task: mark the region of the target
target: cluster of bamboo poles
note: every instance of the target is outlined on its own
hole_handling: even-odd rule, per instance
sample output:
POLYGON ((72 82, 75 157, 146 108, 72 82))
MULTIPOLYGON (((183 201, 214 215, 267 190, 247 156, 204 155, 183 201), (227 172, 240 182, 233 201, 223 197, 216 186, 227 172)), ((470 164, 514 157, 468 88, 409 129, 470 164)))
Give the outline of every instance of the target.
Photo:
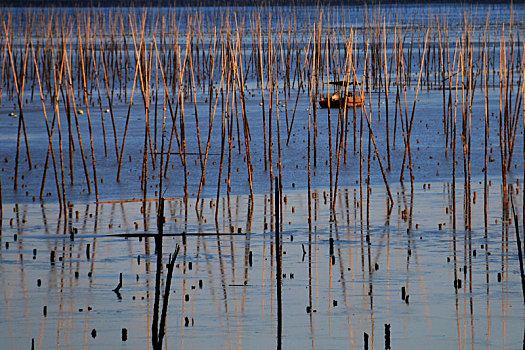
POLYGON ((484 28, 473 15, 465 15, 460 27, 449 23, 445 14, 428 14, 424 19, 407 24, 398 13, 385 13, 380 7, 362 10, 362 23, 355 26, 349 22, 344 8, 318 9, 306 15, 292 9, 289 14, 278 14, 266 8, 255 9, 250 12, 192 10, 181 13, 174 10, 30 10, 4 14, 0 39, 0 107, 2 96, 17 103, 18 127, 13 187, 17 189, 22 148, 25 143, 28 169, 34 168, 24 107, 40 97, 48 144, 39 197, 44 198, 47 170, 52 166, 57 196, 63 209, 67 206, 68 182, 75 185, 75 164, 80 164, 88 193, 94 192, 99 201, 96 158, 101 156, 103 139, 103 157, 115 159, 116 181, 120 182, 125 151, 132 156, 142 151, 141 188, 146 199, 150 173, 160 166, 162 177, 167 177, 169 166, 176 161, 184 173, 184 196, 189 197, 188 143, 198 150, 199 183, 196 198, 200 200, 213 145, 221 144, 218 165, 217 200, 221 194, 221 184, 224 180, 229 194, 234 152, 243 157, 250 193, 253 197, 254 167, 252 152, 264 153, 264 168, 271 189, 276 175, 283 184, 282 151, 293 137, 296 117, 308 132, 307 146, 308 189, 311 193, 311 175, 319 165, 320 149, 328 144, 330 203, 335 207, 342 164, 347 164, 353 139, 353 155, 359 154, 360 184, 370 186, 371 160, 377 160, 391 204, 390 173, 397 169, 402 182, 408 168, 412 187, 415 179, 412 138, 418 95, 421 90, 442 90, 444 154, 452 153, 452 177, 455 187, 457 126, 460 117, 463 169, 469 197, 473 102, 477 88, 485 94, 485 176, 491 159, 488 151, 490 122, 498 122, 502 179, 505 188, 513 157, 520 115, 522 111, 525 79, 523 33, 513 29, 513 12, 508 23, 495 23, 488 14, 484 28), (360 108, 331 109, 321 115, 316 102, 324 94, 323 87, 331 80, 347 80, 346 93, 367 97, 367 103, 360 108), (137 118, 133 105, 138 103, 143 107, 144 139, 141 149, 125 149, 130 123, 137 118), (399 133, 402 137, 403 161, 396 169, 391 154, 399 133), (499 88, 499 115, 490 115, 489 96, 499 88), (327 114, 328 139, 320 138, 318 123, 327 114), (253 143, 251 127, 262 128, 262 143, 253 143), (249 110, 247 99, 260 99, 260 111, 249 110), (308 108, 307 116, 297 107, 304 99, 308 108), (116 106, 128 107, 125 116, 115 113, 116 106), (207 125, 201 135, 202 115, 207 115, 207 125), (377 130, 378 121, 383 120, 386 131, 377 130), (365 162, 368 153, 368 176, 364 181, 365 162), (286 145, 281 136, 282 125, 286 127, 286 145), (84 148, 83 138, 89 137, 89 148, 84 148), (88 129, 83 128, 84 112, 85 108, 88 129), (215 126, 217 111, 220 116, 220 126, 215 126), (188 139, 188 133, 196 134, 196 140, 188 139), (73 161, 79 150, 81 162, 73 161), (281 121, 284 108, 285 126, 281 121), (101 122, 93 120, 98 113, 101 122))

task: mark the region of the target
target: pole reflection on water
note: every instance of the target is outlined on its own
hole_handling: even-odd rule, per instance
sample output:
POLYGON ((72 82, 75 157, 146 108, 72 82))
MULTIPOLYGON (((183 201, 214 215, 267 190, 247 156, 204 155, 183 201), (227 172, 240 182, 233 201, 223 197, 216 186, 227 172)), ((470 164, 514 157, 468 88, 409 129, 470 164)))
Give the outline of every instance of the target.
MULTIPOLYGON (((136 230, 135 222, 144 217, 144 227, 150 227, 156 216, 152 206, 140 214, 143 203, 88 205, 73 205, 69 227, 76 230, 74 241, 64 231, 57 205, 15 205, 8 209, 16 220, 2 228, 0 257, 1 281, 4 298, 4 319, 8 324, 5 335, 13 345, 24 337, 19 330, 27 327, 37 349, 56 342, 63 345, 112 343, 121 332, 112 323, 117 319, 129 332, 129 341, 148 344, 153 337, 148 330, 153 323, 166 319, 165 342, 191 348, 207 342, 196 331, 216 337, 225 345, 248 346, 261 339, 251 329, 257 325, 258 334, 272 334, 272 320, 279 321, 279 312, 272 313, 274 296, 283 299, 281 347, 286 347, 305 322, 309 348, 319 348, 337 339, 346 340, 354 347, 360 347, 363 332, 369 334, 369 345, 378 347, 382 338, 375 325, 391 324, 392 344, 414 344, 424 340, 413 336, 411 329, 430 336, 436 332, 456 332, 456 345, 460 347, 482 341, 493 346, 516 344, 513 305, 521 300, 517 261, 511 249, 514 245, 508 232, 510 219, 496 223, 498 206, 485 189, 486 203, 471 208, 473 218, 479 217, 487 226, 472 220, 472 230, 453 232, 453 209, 446 215, 426 216, 424 197, 442 201, 443 208, 454 208, 452 187, 435 185, 430 189, 406 192, 399 188, 395 213, 389 210, 389 201, 380 194, 371 194, 361 202, 359 192, 346 190, 339 194, 336 208, 338 220, 330 222, 330 202, 319 200, 324 193, 313 191, 312 233, 302 236, 301 230, 308 231, 306 195, 286 193, 281 211, 273 197, 231 197, 219 225, 186 219, 186 206, 182 200, 166 201, 166 230, 162 245, 182 244, 183 236, 171 234, 186 229, 185 239, 172 272, 171 297, 182 301, 162 306, 162 292, 168 288, 157 276, 164 268, 151 269, 150 262, 160 251, 157 239, 156 250, 151 252, 148 230, 136 230), (278 259, 278 249, 263 228, 274 229, 287 244, 281 255, 286 269, 279 274, 278 259), (110 296, 121 271, 123 275, 120 301, 110 296), (269 278, 278 278, 281 273, 283 293, 269 288, 269 278), (366 211, 379 205, 385 208, 383 215, 368 215, 368 227, 366 211), (436 229, 448 216, 452 229, 447 233, 436 229), (506 232, 502 241, 489 229, 500 226, 506 232), (400 286, 405 286, 407 302, 398 302, 400 286), (268 211, 268 205, 281 212, 282 220, 268 211), (501 301, 501 308, 490 308, 493 297, 501 301), (154 286, 159 299, 155 304, 149 286, 154 286), (55 264, 49 264, 49 252, 55 252, 55 264), (456 319, 456 331, 451 330, 448 320, 456 319), (47 316, 41 316, 44 304, 47 308, 47 316), (427 320, 427 324, 416 321, 420 316, 427 320), (458 238, 463 239, 463 249, 459 249, 458 238), (307 259, 300 260, 304 246, 307 259), (500 283, 494 276, 499 273, 502 277, 500 283), (95 339, 90 334, 94 328, 97 334, 95 339), (269 246, 272 258, 266 256, 269 246), (158 310, 158 316, 148 310, 158 310)), ((203 205, 202 217, 213 217, 216 208, 203 205)))

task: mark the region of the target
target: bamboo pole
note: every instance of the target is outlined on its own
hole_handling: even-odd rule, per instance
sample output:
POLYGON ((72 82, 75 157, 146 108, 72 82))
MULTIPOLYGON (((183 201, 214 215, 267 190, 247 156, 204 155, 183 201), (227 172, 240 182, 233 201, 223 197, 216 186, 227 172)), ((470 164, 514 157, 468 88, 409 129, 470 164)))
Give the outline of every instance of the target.
MULTIPOLYGON (((140 59, 142 51, 142 45, 140 45, 138 55, 136 61, 135 70, 132 88, 128 108, 124 130, 120 152, 120 156, 118 162, 117 178, 117 182, 120 182, 120 177, 123 157, 127 135, 127 134, 133 101, 138 73, 139 73, 140 69, 140 59)), ((143 25, 141 31, 141 35, 140 42, 142 43, 144 39, 145 21, 143 21, 143 25)), ((130 26, 132 29, 133 39, 135 43, 135 36, 130 18, 130 26)), ((163 80, 165 84, 164 75, 163 80)), ((166 90, 166 83, 165 88, 166 90)))
POLYGON ((93 174, 96 199, 97 203, 99 200, 99 195, 97 175, 96 164, 96 159, 94 146, 92 125, 91 121, 89 105, 88 93, 87 86, 86 71, 84 61, 84 57, 82 47, 82 38, 80 34, 80 27, 78 36, 80 51, 80 58, 81 63, 82 77, 84 96, 84 100, 87 114, 90 139, 90 143, 92 163, 93 174))
POLYGON ((57 189, 57 193, 59 201, 61 208, 64 203, 62 203, 62 198, 61 191, 58 178, 58 172, 56 166, 56 162, 55 155, 53 147, 52 138, 55 118, 53 118, 52 127, 50 131, 48 120, 45 103, 38 65, 36 59, 36 57, 33 46, 31 40, 31 47, 33 56, 33 60, 35 67, 39 88, 41 100, 45 121, 48 138, 48 145, 49 143, 48 151, 46 159, 46 164, 44 167, 44 173, 41 188, 40 195, 40 199, 43 200, 43 194, 46 174, 47 168, 47 160, 51 152, 55 177, 55 181, 57 189))
MULTIPOLYGON (((103 70, 106 89, 106 94, 108 102, 111 119, 113 128, 113 132, 115 149, 116 159, 119 160, 119 151, 117 133, 114 115, 113 110, 113 98, 110 92, 109 82, 107 70, 106 56, 103 44, 101 42, 100 49, 101 49, 103 70)), ((100 34, 103 35, 103 33, 100 34)))
POLYGON ((387 172, 390 172, 391 168, 390 142, 389 117, 389 107, 388 96, 389 92, 388 90, 389 86, 388 73, 387 63, 386 36, 387 36, 386 31, 386 25, 384 17, 383 20, 383 36, 384 68, 384 77, 385 85, 384 83, 385 91, 385 104, 386 132, 387 154, 387 162, 388 160, 387 172))
MULTIPOLYGON (((363 104, 362 109, 367 121, 369 133, 372 141, 373 141, 375 153, 379 164, 387 192, 392 205, 393 205, 394 201, 392 196, 386 175, 381 161, 381 157, 378 150, 374 134, 373 134, 371 122, 370 117, 365 104, 363 104)), ((359 83, 357 81, 357 85, 359 92, 360 96, 362 96, 363 92, 359 83)), ((356 75, 355 67, 352 61, 352 70, 354 75, 356 75)))
POLYGON ((26 47, 26 53, 24 58, 21 87, 19 84, 19 79, 16 68, 16 65, 14 61, 10 43, 9 42, 9 35, 4 21, 3 23, 4 29, 6 37, 6 43, 11 63, 14 81, 17 94, 17 99, 19 110, 19 122, 18 127, 17 146, 14 182, 14 189, 16 190, 18 186, 18 172, 19 164, 20 142, 21 132, 23 129, 28 161, 29 170, 32 166, 29 145, 25 125, 25 121, 23 113, 23 97, 25 77, 25 69, 27 62, 27 44, 26 47))
MULTIPOLYGON (((88 188, 88 192, 91 193, 91 187, 89 175, 87 168, 85 152, 84 151, 78 118, 73 87, 73 83, 71 75, 71 71, 69 61, 67 53, 65 57, 66 63, 66 70, 68 75, 67 77, 68 81, 67 82, 69 86, 69 96, 72 105, 75 118, 77 135, 81 153, 82 160, 86 182, 88 188)), ((89 108, 87 104, 86 103, 86 108, 89 108)), ((71 167, 71 172, 73 171, 71 167)))

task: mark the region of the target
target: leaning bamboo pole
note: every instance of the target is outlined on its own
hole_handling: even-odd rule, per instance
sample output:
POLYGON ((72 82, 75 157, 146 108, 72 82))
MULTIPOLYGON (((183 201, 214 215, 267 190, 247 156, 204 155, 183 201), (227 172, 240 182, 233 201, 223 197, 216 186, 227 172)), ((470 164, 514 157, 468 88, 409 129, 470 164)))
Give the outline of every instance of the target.
MULTIPOLYGON (((182 97, 182 80, 180 80, 178 85, 177 92, 175 111, 174 112, 169 92, 167 86, 167 77, 163 75, 164 89, 168 97, 167 101, 172 121, 172 129, 170 134, 170 138, 166 160, 165 172, 164 176, 167 177, 167 171, 170 160, 171 151, 174 137, 174 135, 177 142, 178 149, 178 153, 180 158, 181 163, 185 168, 185 163, 184 156, 182 152, 181 139, 180 139, 177 127, 177 116, 179 105, 182 108, 181 104, 183 100, 182 97)), ((178 65, 176 70, 178 70, 173 74, 177 79, 184 75, 186 61, 183 61, 182 66, 178 65), (179 72, 180 69, 183 72, 179 72)), ((180 47, 175 41, 175 57, 178 57, 178 61, 180 64, 180 47)))
MULTIPOLYGON (((328 107, 327 116, 328 134, 329 166, 329 178, 330 202, 332 206, 333 200, 333 184, 334 180, 333 171, 333 159, 332 140, 331 109, 330 103, 331 99, 330 90, 330 81, 329 58, 329 37, 330 33, 328 31, 327 36, 328 37, 325 41, 326 68, 327 89, 328 107)), ((346 104, 346 98, 344 103, 346 104)), ((329 31, 329 27, 327 30, 329 31)), ((344 108, 346 108, 345 104, 344 108)))
POLYGON ((250 138, 249 125, 246 111, 244 86, 243 69, 240 38, 239 39, 239 34, 237 31, 237 47, 239 54, 239 66, 237 67, 236 57, 234 55, 234 71, 237 77, 240 92, 243 120, 243 132, 244 136, 247 162, 249 185, 250 185, 250 195, 253 200, 253 167, 251 159, 250 146, 250 138))
MULTIPOLYGON (((347 113, 347 109, 346 100, 342 110, 340 110, 340 115, 342 111, 342 116, 339 118, 339 122, 342 126, 339 134, 339 139, 337 143, 337 160, 333 200, 331 204, 332 212, 335 213, 338 189, 341 160, 342 153, 344 147, 346 150, 346 140, 348 129, 347 113)), ((344 81, 349 82, 350 80, 352 60, 353 43, 354 39, 353 32, 351 30, 349 40, 345 44, 347 48, 347 52, 345 60, 345 71, 344 81)), ((348 96, 349 92, 349 84, 346 84, 345 92, 345 96, 348 96)), ((354 112, 355 114, 355 106, 353 106, 354 112)), ((353 81, 355 78, 353 75, 353 81)))
POLYGON ((390 139, 389 120, 389 103, 388 99, 389 89, 388 91, 389 85, 388 75, 387 60, 387 44, 386 23, 384 18, 383 20, 383 46, 384 60, 383 58, 384 64, 384 78, 385 84, 384 82, 385 92, 385 110, 386 116, 385 114, 386 124, 385 122, 386 130, 387 156, 388 165, 387 168, 388 173, 391 169, 390 139))
MULTIPOLYGON (((187 165, 186 142, 186 131, 185 127, 184 106, 183 96, 179 94, 179 103, 180 107, 179 111, 180 123, 180 141, 181 147, 180 151, 182 156, 184 171, 184 183, 185 203, 187 203, 188 193, 188 174, 187 165)), ((183 80, 184 72, 184 68, 188 59, 188 55, 192 53, 189 52, 190 47, 189 43, 190 39, 190 33, 188 33, 186 39, 186 47, 184 61, 183 69, 179 71, 179 78, 180 82, 179 87, 179 91, 183 90, 182 89, 183 80)))
POLYGON ((86 156, 84 150, 78 118, 77 110, 75 100, 73 84, 70 65, 67 53, 65 58, 67 77, 67 82, 69 90, 69 94, 73 111, 75 118, 77 135, 78 139, 78 143, 80 147, 83 166, 84 170, 85 178, 88 190, 88 193, 91 193, 91 187, 89 175, 87 168, 86 160, 86 156))
MULTIPOLYGON (((219 90, 221 94, 222 103, 221 114, 221 149, 217 185, 216 205, 215 210, 215 222, 218 227, 219 205, 220 191, 221 187, 223 166, 224 156, 224 152, 226 133, 227 126, 226 125, 226 112, 224 106, 224 88, 219 90)), ((226 49, 223 35, 221 35, 221 61, 222 69, 227 71, 226 85, 229 87, 229 83, 231 78, 232 70, 230 65, 231 63, 227 61, 226 54, 225 56, 226 49)), ((230 91, 227 87, 227 93, 230 91)))
MULTIPOLYGON (((114 140, 116 159, 119 159, 119 152, 117 132, 114 115, 113 108, 113 97, 110 91, 108 73, 106 59, 107 61, 106 54, 102 42, 100 46, 102 57, 101 59, 103 67, 104 79, 106 90, 106 94, 112 123, 114 140)), ((101 35, 103 38, 103 31, 101 35)))
POLYGON ((193 98, 194 106, 195 120, 197 139, 198 148, 199 152, 199 158, 202 172, 204 170, 204 166, 202 150, 200 131, 199 122, 199 117, 197 105, 197 96, 195 80, 194 68, 193 59, 193 55, 189 55, 189 70, 191 74, 191 86, 193 98))
MULTIPOLYGON (((131 113, 131 109, 133 104, 133 99, 135 91, 137 78, 140 68, 140 59, 142 52, 142 45, 139 45, 139 50, 137 56, 134 76, 132 88, 130 98, 128 105, 128 109, 124 129, 122 140, 122 144, 120 150, 120 156, 118 162, 117 178, 117 182, 120 182, 120 176, 122 167, 122 163, 124 152, 127 135, 131 113)), ((145 22, 144 20, 142 25, 140 42, 142 43, 144 39, 145 22)), ((135 34, 132 30, 133 39, 135 43, 135 34)), ((133 27, 130 18, 130 26, 133 31, 133 27)))
POLYGON ((14 182, 14 189, 16 190, 18 186, 18 176, 19 162, 20 144, 21 132, 23 130, 26 147, 28 162, 29 169, 32 169, 32 165, 29 146, 25 124, 25 121, 23 111, 23 100, 25 76, 25 71, 27 63, 27 44, 26 47, 26 52, 24 56, 23 68, 21 85, 19 85, 19 78, 13 56, 10 42, 9 41, 9 34, 4 21, 3 23, 6 39, 6 44, 8 51, 10 59, 13 75, 14 84, 16 91, 17 95, 17 99, 19 110, 19 121, 18 126, 17 147, 14 182))
MULTIPOLYGON (((54 118, 53 121, 51 131, 49 128, 49 123, 45 104, 45 100, 40 77, 39 68, 36 59, 36 57, 33 46, 31 41, 31 46, 37 79, 39 88, 41 101, 43 110, 48 138, 49 146, 46 161, 46 165, 47 163, 47 159, 51 153, 55 177, 55 181, 57 190, 57 195, 61 206, 63 205, 61 192, 56 164, 55 154, 54 152, 52 138, 54 126, 54 118)), ((47 165, 44 168, 44 172, 42 184, 40 194, 40 199, 43 200, 43 195, 45 180, 45 176, 47 169, 47 165)))
MULTIPOLYGON (((56 65, 57 64, 53 63, 53 72, 55 93, 53 100, 54 110, 57 122, 59 140, 60 160, 61 176, 62 198, 63 207, 62 210, 67 218, 67 198, 65 185, 64 162, 64 155, 62 137, 61 124, 60 120, 59 95, 59 91, 62 84, 62 80, 64 73, 64 65, 66 52, 65 47, 62 50, 62 56, 60 64, 60 68, 57 77, 56 65)), ((50 143, 52 141, 50 137, 50 143)))
MULTIPOLYGON (((388 196, 392 206, 394 202, 390 189, 390 188, 386 174, 382 164, 381 157, 379 153, 374 134, 372 128, 372 126, 369 114, 365 104, 363 104, 362 109, 367 121, 369 133, 374 145, 374 151, 380 166, 381 171, 383 178, 384 183, 387 190, 388 196)), ((357 85, 360 97, 364 92, 357 80, 357 85)), ((352 62, 352 70, 354 75, 357 75, 354 63, 352 62)))
MULTIPOLYGON (((202 188, 204 184, 205 180, 205 176, 208 157, 211 144, 212 132, 218 103, 219 99, 219 94, 217 94, 213 108, 213 111, 210 122, 209 129, 204 158, 204 162, 202 171, 201 178, 199 185, 199 189, 197 197, 196 203, 198 203, 201 195, 202 188)), ((225 69, 225 65, 222 65, 222 70, 221 77, 218 89, 219 92, 223 88, 225 69)))
POLYGON ((90 138, 90 143, 92 163, 93 175, 96 198, 97 203, 99 200, 99 194, 97 177, 96 160, 94 144, 93 138, 93 134, 89 104, 87 85, 86 71, 84 62, 84 58, 82 46, 82 37, 80 34, 80 27, 78 36, 80 51, 80 59, 81 63, 82 77, 84 96, 84 100, 86 108, 87 115, 88 121, 88 126, 90 138))

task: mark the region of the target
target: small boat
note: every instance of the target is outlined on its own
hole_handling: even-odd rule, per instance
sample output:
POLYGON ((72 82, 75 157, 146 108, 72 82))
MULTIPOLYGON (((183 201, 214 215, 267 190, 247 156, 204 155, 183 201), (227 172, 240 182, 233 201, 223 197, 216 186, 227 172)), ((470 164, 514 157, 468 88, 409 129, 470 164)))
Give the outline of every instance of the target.
POLYGON ((332 94, 330 98, 321 96, 319 100, 319 104, 321 108, 344 108, 345 104, 347 108, 360 107, 364 103, 366 99, 364 95, 360 96, 353 96, 352 93, 348 93, 345 97, 344 91, 347 90, 346 86, 352 84, 344 81, 336 81, 329 83, 338 87, 336 93, 332 94))
POLYGON ((337 95, 334 99, 335 94, 330 97, 330 103, 328 97, 321 97, 319 100, 319 104, 321 108, 343 108, 346 103, 346 108, 350 108, 357 107, 361 106, 365 101, 365 96, 356 96, 358 97, 350 96, 346 96, 346 98, 339 98, 337 95))

